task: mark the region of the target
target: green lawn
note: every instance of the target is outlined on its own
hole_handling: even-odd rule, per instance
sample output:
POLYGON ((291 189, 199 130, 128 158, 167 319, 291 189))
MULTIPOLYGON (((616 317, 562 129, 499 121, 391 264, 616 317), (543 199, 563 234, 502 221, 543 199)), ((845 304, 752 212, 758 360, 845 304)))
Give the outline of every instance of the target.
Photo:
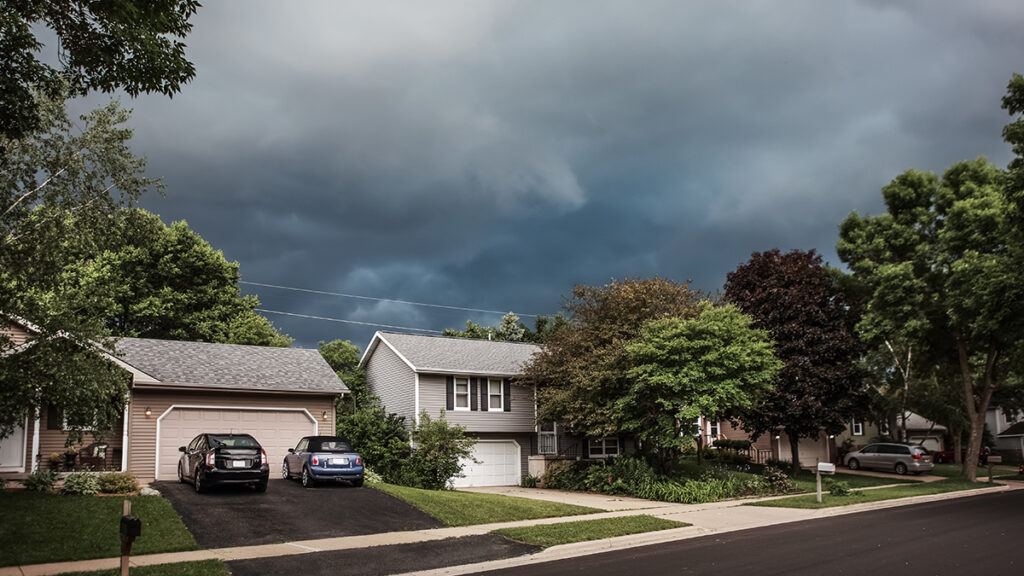
POLYGON ((914 496, 943 493, 992 486, 988 483, 976 482, 972 483, 951 479, 927 483, 918 483, 910 485, 860 491, 844 497, 834 497, 827 493, 823 493, 823 503, 817 503, 815 494, 749 503, 745 505, 758 506, 816 509, 902 498, 914 496))
MULTIPOLYGON (((962 466, 959 464, 943 463, 945 464, 936 464, 935 467, 929 474, 951 478, 960 478, 962 471, 962 466)), ((997 478, 1002 476, 1011 475, 1016 475, 1018 471, 1018 467, 1006 465, 994 465, 993 472, 997 478)), ((988 476, 988 466, 979 466, 977 469, 977 476, 988 476)))
POLYGON ((604 510, 579 506, 500 495, 450 491, 432 491, 378 483, 371 486, 405 501, 450 526, 462 526, 522 520, 598 513, 604 510))
MULTIPOLYGON (((120 555, 119 521, 122 514, 123 497, 89 496, 67 496, 19 490, 0 492, 0 508, 3 512, 3 520, 0 524, 0 566, 5 566, 112 557, 120 555)), ((131 554, 140 554, 192 550, 197 549, 197 545, 168 501, 159 496, 132 496, 132 514, 143 521, 142 536, 135 541, 131 554)))
MULTIPOLYGON (((823 484, 826 478, 830 478, 847 483, 850 488, 856 489, 895 484, 920 483, 914 476, 902 477, 895 475, 881 477, 847 474, 838 471, 834 476, 822 476, 823 484)), ((816 482, 815 473, 803 469, 798 476, 793 478, 794 482, 801 491, 810 492, 816 492, 816 482)))
POLYGON ((492 533, 523 543, 545 547, 569 543, 596 540, 620 536, 684 527, 691 524, 644 515, 633 515, 620 517, 559 523, 543 525, 501 529, 492 531, 492 533))
MULTIPOLYGON (((207 560, 203 561, 138 567, 133 567, 130 571, 133 576, 229 576, 228 566, 219 560, 207 560)), ((62 575, 65 576, 119 576, 120 569, 107 570, 90 572, 80 572, 62 575)))

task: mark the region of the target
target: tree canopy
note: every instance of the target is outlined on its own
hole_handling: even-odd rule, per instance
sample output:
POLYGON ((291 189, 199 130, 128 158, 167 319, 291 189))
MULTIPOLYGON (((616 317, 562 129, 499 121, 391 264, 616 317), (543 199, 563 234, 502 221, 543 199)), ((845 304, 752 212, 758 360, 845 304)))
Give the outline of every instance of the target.
POLYGON ((737 414, 741 424, 754 438, 783 428, 790 440, 793 469, 799 470, 799 438, 818 438, 821 433, 832 434, 840 432, 853 416, 865 409, 867 400, 863 390, 863 374, 856 363, 860 356, 861 347, 854 333, 855 318, 852 314, 834 277, 822 264, 821 257, 813 251, 796 250, 783 254, 777 248, 763 253, 754 253, 749 261, 727 275, 725 298, 753 318, 756 326, 768 331, 775 343, 775 352, 784 365, 773 390, 756 405, 737 414))
POLYGON ((525 326, 517 315, 512 312, 509 312, 503 316, 498 326, 494 327, 485 326, 467 319, 465 330, 445 329, 443 335, 453 337, 465 338, 488 339, 500 341, 531 342, 542 343, 554 332, 567 325, 568 321, 564 315, 558 314, 551 316, 538 316, 535 323, 535 329, 532 330, 525 326))
POLYGON ((947 384, 958 387, 970 426, 968 450, 964 465, 964 477, 974 480, 986 413, 993 397, 1016 381, 1011 376, 1019 370, 1024 332, 1024 243, 1014 219, 1014 205, 1005 187, 1005 174, 982 158, 953 165, 940 180, 936 175, 910 170, 897 177, 882 190, 888 213, 870 218, 853 213, 841 225, 837 252, 856 278, 867 286, 870 295, 858 329, 869 341, 894 335, 915 344, 928 372, 952 375, 947 384))
POLYGON ((0 53, 4 54, 5 64, 0 70, 0 148, 38 130, 45 115, 36 96, 40 93, 55 97, 66 88, 73 95, 84 95, 94 90, 109 92, 120 89, 131 95, 156 92, 172 95, 195 76, 195 67, 185 57, 184 39, 193 29, 190 20, 200 5, 197 0, 7 0, 0 5, 0 53), (44 57, 40 34, 56 35, 56 45, 44 57), (59 68, 50 65, 59 61, 59 68))
MULTIPOLYGON (((352 392, 355 406, 360 407, 369 400, 365 372, 359 365, 361 351, 357 346, 346 340, 335 339, 329 342, 320 341, 318 347, 321 355, 340 378, 352 392)), ((339 411, 344 411, 346 407, 339 404, 339 411)))

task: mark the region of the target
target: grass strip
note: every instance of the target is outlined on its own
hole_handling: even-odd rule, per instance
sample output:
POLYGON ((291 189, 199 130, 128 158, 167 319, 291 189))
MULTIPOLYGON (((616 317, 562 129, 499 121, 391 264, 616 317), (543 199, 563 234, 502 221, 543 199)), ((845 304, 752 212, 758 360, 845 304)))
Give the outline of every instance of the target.
MULTIPOLYGON (((135 567, 131 567, 131 575, 136 576, 228 576, 230 573, 227 565, 219 560, 206 560, 203 561, 135 567)), ((88 572, 79 572, 63 575, 66 576, 120 576, 120 569, 107 570, 88 572)))
POLYGON ((753 506, 780 507, 790 508, 816 509, 840 506, 926 495, 989 487, 994 485, 981 482, 967 482, 959 480, 941 480, 933 482, 853 492, 849 496, 835 497, 827 493, 823 493, 822 503, 818 503, 814 494, 766 501, 752 502, 744 505, 753 506))
POLYGON ((619 536, 664 530, 689 526, 691 524, 645 515, 627 516, 512 528, 494 530, 491 533, 522 543, 546 547, 570 543, 597 540, 619 536))
POLYGON ((425 490, 375 482, 371 487, 396 497, 420 509, 449 526, 461 526, 597 513, 603 510, 580 506, 493 494, 487 494, 467 492, 425 490))
MULTIPOLYGON (((866 488, 878 486, 897 484, 909 484, 920 483, 920 481, 913 478, 895 476, 889 477, 879 477, 862 475, 846 474, 840 472, 830 476, 823 476, 823 481, 827 478, 844 482, 852 489, 866 488)), ((802 470, 800 474, 793 480, 795 484, 801 491, 812 492, 816 492, 816 482, 815 473, 807 470, 802 470)))
MULTIPOLYGON (((69 496, 17 490, 0 492, 0 508, 3 512, 3 520, 0 524, 0 566, 20 565, 113 557, 120 556, 119 525, 124 497, 95 496, 69 496)), ((193 550, 199 548, 168 501, 159 496, 132 496, 132 514, 143 521, 142 535, 134 542, 132 555, 193 550)))

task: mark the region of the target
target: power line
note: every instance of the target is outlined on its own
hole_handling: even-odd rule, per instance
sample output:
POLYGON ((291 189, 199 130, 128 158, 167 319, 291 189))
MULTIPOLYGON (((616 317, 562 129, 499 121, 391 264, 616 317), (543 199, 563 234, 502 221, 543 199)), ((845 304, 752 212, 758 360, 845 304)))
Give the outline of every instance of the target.
POLYGON ((392 325, 358 321, 326 317, 279 311, 266 309, 257 308, 253 310, 258 312, 282 315, 308 319, 313 319, 343 323, 379 327, 402 330, 406 330, 442 334, 444 332, 436 330, 392 325))
MULTIPOLYGON (((241 284, 286 290, 332 296, 375 301, 396 303, 419 306, 465 311, 498 314, 506 315, 506 311, 493 310, 427 303, 385 298, 365 296, 334 292, 302 288, 262 283, 238 280, 241 284)), ((538 317, 541 315, 533 314, 517 313, 518 316, 538 317)))

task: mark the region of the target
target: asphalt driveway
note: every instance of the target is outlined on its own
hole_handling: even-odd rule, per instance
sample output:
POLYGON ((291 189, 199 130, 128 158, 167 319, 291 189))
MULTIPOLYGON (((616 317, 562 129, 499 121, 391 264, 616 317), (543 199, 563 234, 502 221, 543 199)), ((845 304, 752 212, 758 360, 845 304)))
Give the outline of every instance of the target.
POLYGON ((160 482, 153 485, 171 503, 200 546, 208 548, 266 544, 292 541, 442 527, 442 523, 414 507, 385 493, 366 487, 355 488, 345 485, 328 485, 307 489, 295 481, 272 479, 266 493, 258 493, 245 486, 222 486, 203 494, 196 494, 191 485, 172 482, 160 482))

